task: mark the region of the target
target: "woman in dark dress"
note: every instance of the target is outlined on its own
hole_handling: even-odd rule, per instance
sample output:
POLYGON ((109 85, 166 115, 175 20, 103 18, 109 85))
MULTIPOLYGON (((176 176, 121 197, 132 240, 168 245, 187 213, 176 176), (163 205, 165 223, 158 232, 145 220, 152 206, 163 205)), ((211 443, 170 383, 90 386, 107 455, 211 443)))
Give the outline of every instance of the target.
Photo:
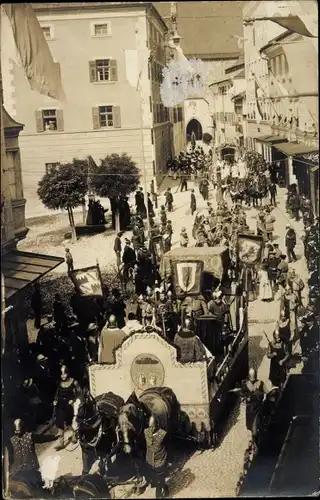
POLYGON ((286 379, 287 371, 286 366, 290 356, 288 345, 280 339, 279 330, 275 330, 273 334, 273 340, 268 347, 267 356, 270 360, 270 364, 269 379, 274 386, 278 387, 282 386, 286 379))
MULTIPOLYGON (((69 376, 68 368, 64 365, 61 368, 61 377, 53 405, 55 409, 55 419, 57 428, 60 430, 60 436, 59 443, 56 449, 60 450, 64 448, 64 436, 65 428, 71 425, 74 414, 73 406, 78 398, 80 397, 80 387, 77 381, 69 376)), ((76 441, 75 435, 73 433, 73 441, 76 441)))

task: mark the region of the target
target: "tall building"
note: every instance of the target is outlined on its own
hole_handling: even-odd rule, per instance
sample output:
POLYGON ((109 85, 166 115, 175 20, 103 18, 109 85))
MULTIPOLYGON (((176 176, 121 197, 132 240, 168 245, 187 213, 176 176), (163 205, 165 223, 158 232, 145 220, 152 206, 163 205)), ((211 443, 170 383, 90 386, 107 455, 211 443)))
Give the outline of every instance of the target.
POLYGON ((212 94, 208 88, 211 83, 224 75, 224 71, 233 63, 235 63, 243 51, 241 38, 243 30, 242 21, 242 2, 215 2, 189 2, 175 2, 175 10, 170 2, 163 2, 154 4, 170 28, 172 24, 172 15, 174 9, 178 34, 182 37, 180 44, 185 56, 189 59, 201 59, 206 76, 205 87, 202 92, 185 100, 184 106, 185 120, 185 132, 188 139, 193 131, 197 139, 201 139, 204 132, 215 136, 214 121, 215 112, 213 103, 212 94))
POLYGON ((311 197, 314 207, 318 210, 319 185, 318 162, 318 134, 319 130, 318 117, 318 68, 317 39, 301 34, 301 22, 312 34, 317 34, 317 3, 312 1, 290 1, 246 2, 243 9, 247 114, 247 147, 263 154, 266 160, 275 164, 278 168, 283 184, 297 183, 301 192, 311 197), (289 30, 269 20, 258 19, 274 16, 285 18, 291 16, 299 19, 298 24, 292 21, 289 30))
POLYGON ((229 155, 235 158, 238 153, 244 146, 245 121, 244 118, 246 112, 244 104, 245 98, 245 82, 244 61, 242 56, 237 61, 229 66, 225 71, 223 76, 209 86, 212 93, 214 113, 215 129, 215 147, 221 150, 222 157, 229 155))
POLYGON ((160 179, 169 156, 184 148, 184 124, 183 109, 167 109, 162 105, 160 97, 161 70, 167 62, 164 43, 167 26, 151 3, 136 3, 95 2, 91 3, 46 3, 32 4, 60 73, 66 97, 66 102, 55 101, 30 90, 19 66, 11 60, 4 82, 5 90, 4 95, 6 107, 16 119, 25 125, 20 137, 20 145, 25 193, 28 200, 26 211, 28 217, 46 212, 36 193, 38 182, 49 166, 70 161, 75 157, 82 158, 90 155, 97 161, 110 153, 127 153, 139 166, 148 190, 152 179, 160 179))

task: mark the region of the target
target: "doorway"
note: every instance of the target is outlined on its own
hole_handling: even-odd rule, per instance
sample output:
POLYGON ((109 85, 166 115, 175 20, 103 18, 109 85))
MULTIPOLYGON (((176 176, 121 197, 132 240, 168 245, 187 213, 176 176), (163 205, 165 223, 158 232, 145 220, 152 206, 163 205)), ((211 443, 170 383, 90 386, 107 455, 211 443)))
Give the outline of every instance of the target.
POLYGON ((231 147, 226 147, 221 150, 221 155, 222 159, 230 164, 233 164, 235 160, 235 148, 231 147))
POLYGON ((197 119, 193 119, 188 123, 186 131, 186 134, 188 143, 191 139, 191 135, 193 131, 195 135, 197 141, 202 139, 202 127, 200 123, 197 119))

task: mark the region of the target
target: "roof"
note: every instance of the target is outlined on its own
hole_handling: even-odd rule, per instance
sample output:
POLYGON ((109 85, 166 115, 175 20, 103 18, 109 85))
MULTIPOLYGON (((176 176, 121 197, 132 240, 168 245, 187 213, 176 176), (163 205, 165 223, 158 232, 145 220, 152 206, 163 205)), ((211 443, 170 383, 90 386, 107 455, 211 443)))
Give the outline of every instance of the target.
MULTIPOLYGON (((241 53, 238 43, 238 39, 231 35, 243 36, 242 12, 242 6, 243 2, 239 1, 235 2, 217 1, 211 2, 207 1, 197 2, 189 2, 183 1, 177 3, 177 29, 179 34, 182 38, 181 43, 182 50, 187 57, 197 56, 202 59, 204 55, 220 55, 230 56, 230 54, 237 56, 241 53)), ((170 2, 160 2, 154 4, 156 8, 170 27, 170 2)))
POLYGON ((287 30, 283 33, 282 33, 273 39, 271 40, 264 46, 260 49, 260 52, 262 52, 274 45, 275 43, 280 41, 286 38, 293 33, 291 32, 293 31, 287 30))
POLYGON ((208 86, 210 86, 224 82, 229 80, 245 78, 245 72, 244 68, 242 68, 237 70, 232 73, 225 74, 225 76, 220 78, 219 80, 215 81, 208 86))
POLYGON ((283 142, 276 144, 276 148, 288 156, 292 156, 299 155, 316 152, 318 151, 318 148, 314 147, 306 146, 305 144, 294 142, 283 142))
POLYGON ((236 100, 244 98, 246 95, 246 91, 242 91, 232 97, 231 100, 235 101, 236 100))
POLYGON ((1 268, 5 283, 5 296, 6 300, 13 298, 14 295, 52 270, 64 262, 64 258, 20 251, 15 250, 7 253, 2 256, 1 268))
POLYGON ((4 106, 2 106, 3 118, 3 123, 4 129, 17 129, 22 130, 24 127, 24 125, 18 122, 17 122, 9 115, 4 106))
POLYGON ((258 142, 275 143, 273 144, 279 143, 283 143, 287 142, 287 139, 282 137, 266 135, 266 136, 255 137, 255 138, 258 142))
POLYGON ((93 10, 97 11, 99 9, 104 10, 111 9, 115 9, 138 8, 151 9, 155 15, 162 24, 166 31, 168 28, 165 22, 162 18, 157 9, 158 4, 154 4, 150 2, 62 2, 50 3, 44 2, 42 3, 32 3, 31 5, 34 11, 39 12, 45 12, 50 14, 52 10, 57 11, 69 11, 71 10, 80 12, 82 10, 93 10))

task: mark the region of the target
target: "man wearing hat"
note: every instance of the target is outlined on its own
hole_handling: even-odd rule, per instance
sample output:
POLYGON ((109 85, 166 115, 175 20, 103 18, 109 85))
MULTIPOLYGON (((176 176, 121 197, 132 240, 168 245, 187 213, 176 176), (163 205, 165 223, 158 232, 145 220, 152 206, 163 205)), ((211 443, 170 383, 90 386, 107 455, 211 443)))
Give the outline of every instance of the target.
POLYGON ((121 237, 123 233, 122 232, 118 232, 114 242, 114 251, 116 255, 116 263, 118 270, 121 264, 121 254, 122 248, 121 237))
POLYGON ((294 249, 296 245, 296 234, 293 228, 291 228, 290 224, 287 224, 286 226, 285 245, 287 250, 288 262, 291 263, 293 258, 294 261, 298 260, 295 254, 294 249))
POLYGON ((191 213, 192 217, 197 208, 196 203, 196 198, 194 193, 194 189, 191 190, 190 205, 190 206, 191 213))
POLYGON ((131 247, 129 238, 125 238, 125 246, 123 251, 122 260, 124 267, 123 272, 125 281, 126 279, 127 281, 129 277, 128 273, 130 268, 133 268, 135 264, 136 260, 136 256, 135 252, 131 247))
POLYGON ((316 346, 319 341, 319 326, 316 321, 314 313, 309 313, 301 319, 303 326, 300 332, 300 343, 302 354, 302 358, 307 359, 311 351, 316 348, 316 346))

